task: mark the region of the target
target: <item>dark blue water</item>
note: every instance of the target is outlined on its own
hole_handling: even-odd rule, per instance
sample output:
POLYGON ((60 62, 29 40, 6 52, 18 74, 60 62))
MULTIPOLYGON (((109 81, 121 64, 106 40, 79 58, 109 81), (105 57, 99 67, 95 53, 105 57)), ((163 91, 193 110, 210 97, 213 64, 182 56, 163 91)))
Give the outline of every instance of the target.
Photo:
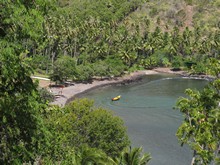
POLYGON ((95 100, 95 105, 104 107, 113 111, 124 120, 133 147, 138 147, 142 146, 145 152, 151 153, 152 159, 149 164, 152 165, 187 165, 191 163, 192 153, 187 146, 181 147, 175 135, 177 129, 180 125, 183 118, 181 113, 177 110, 173 109, 178 97, 185 96, 184 93, 185 89, 189 88, 201 90, 207 83, 207 81, 203 80, 183 78, 172 75, 162 74, 158 75, 146 75, 141 82, 136 83, 123 86, 118 85, 99 88, 82 95, 81 97, 87 97, 95 100), (123 97, 118 101, 112 102, 111 98, 120 94, 123 97))

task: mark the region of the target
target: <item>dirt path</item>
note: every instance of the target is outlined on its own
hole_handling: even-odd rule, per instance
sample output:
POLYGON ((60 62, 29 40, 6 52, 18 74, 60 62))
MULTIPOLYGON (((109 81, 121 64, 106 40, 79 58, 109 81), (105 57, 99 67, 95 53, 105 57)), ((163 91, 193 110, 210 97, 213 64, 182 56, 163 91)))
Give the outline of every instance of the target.
POLYGON ((31 77, 34 81, 38 81, 39 82, 39 86, 44 88, 48 87, 51 83, 50 79, 41 77, 37 77, 33 76, 31 77))

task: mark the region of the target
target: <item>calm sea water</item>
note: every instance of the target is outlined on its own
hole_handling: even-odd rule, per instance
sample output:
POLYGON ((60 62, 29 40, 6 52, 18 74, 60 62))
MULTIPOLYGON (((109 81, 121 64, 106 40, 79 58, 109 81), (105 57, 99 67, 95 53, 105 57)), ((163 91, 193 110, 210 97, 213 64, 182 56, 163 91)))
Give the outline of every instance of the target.
POLYGON ((180 125, 183 118, 182 114, 177 110, 173 109, 178 97, 185 96, 184 93, 185 89, 189 88, 201 90, 207 83, 207 81, 203 80, 183 78, 172 75, 162 74, 158 75, 146 75, 140 82, 122 86, 118 85, 98 88, 82 95, 79 97, 86 97, 95 100, 95 105, 104 107, 113 111, 124 120, 133 147, 138 147, 142 146, 145 152, 151 153, 152 159, 149 164, 152 165, 189 165, 192 157, 192 152, 187 146, 181 147, 175 135, 177 129, 180 125), (123 97, 118 101, 112 102, 111 98, 120 94, 123 97))

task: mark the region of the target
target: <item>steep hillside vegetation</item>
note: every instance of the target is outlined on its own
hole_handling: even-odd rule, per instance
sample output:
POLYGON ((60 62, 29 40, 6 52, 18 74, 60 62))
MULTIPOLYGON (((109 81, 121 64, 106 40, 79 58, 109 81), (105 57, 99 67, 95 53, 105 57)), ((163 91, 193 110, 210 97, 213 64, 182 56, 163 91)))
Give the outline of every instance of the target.
POLYGON ((206 63, 209 57, 219 57, 219 12, 219 0, 212 1, 180 0, 163 1, 159 0, 155 1, 142 1, 138 0, 128 1, 79 1, 70 0, 66 1, 60 1, 61 8, 65 13, 71 17, 73 22, 65 25, 74 30, 74 39, 70 38, 72 45, 66 44, 72 47, 72 51, 63 52, 75 57, 77 62, 75 70, 81 74, 74 73, 76 79, 90 79, 92 75, 103 76, 119 75, 127 70, 129 71, 146 68, 148 69, 159 66, 167 66, 176 68, 183 67, 187 67, 197 73, 205 73, 205 67, 202 63, 206 63), (77 76, 87 72, 89 73, 81 77, 77 76), (199 60, 201 63, 195 63, 199 60))
POLYGON ((38 12, 29 11, 30 14, 35 16, 35 21, 31 21, 30 16, 25 17, 22 6, 16 5, 12 3, 2 11, 0 28, 1 36, 9 41, 13 38, 17 40, 28 56, 33 60, 32 64, 36 72, 43 74, 49 74, 51 79, 62 82, 68 79, 73 80, 88 80, 95 76, 119 76, 126 71, 131 71, 139 69, 150 69, 158 66, 167 67, 180 68, 187 67, 195 72, 202 73, 207 72, 204 65, 210 57, 219 57, 219 0, 210 1, 206 0, 199 1, 193 0, 187 0, 183 1, 179 0, 164 1, 160 0, 155 1, 151 0, 129 0, 131 1, 121 0, 98 1, 92 0, 61 0, 56 3, 49 3, 45 2, 41 8, 39 7, 44 15, 42 18, 38 12), (32 27, 26 26, 25 22, 29 21, 32 27), (7 13, 13 11, 10 17, 7 13), (24 33, 28 30, 28 36, 24 33))
POLYGON ((153 1, 155 0, 150 0, 150 1, 146 3, 140 8, 135 12, 133 13, 132 17, 138 18, 139 17, 147 16, 151 21, 151 29, 153 29, 157 26, 158 26, 165 31, 169 31, 173 29, 173 27, 178 26, 182 31, 185 27, 189 27, 191 29, 195 27, 201 26, 205 28, 209 31, 213 31, 219 28, 220 21, 219 17, 220 13, 220 1, 218 0, 211 1, 209 0, 200 0, 202 1, 194 0, 184 0, 186 1, 178 0, 169 0, 171 1, 164 0, 166 1, 159 0, 153 1))

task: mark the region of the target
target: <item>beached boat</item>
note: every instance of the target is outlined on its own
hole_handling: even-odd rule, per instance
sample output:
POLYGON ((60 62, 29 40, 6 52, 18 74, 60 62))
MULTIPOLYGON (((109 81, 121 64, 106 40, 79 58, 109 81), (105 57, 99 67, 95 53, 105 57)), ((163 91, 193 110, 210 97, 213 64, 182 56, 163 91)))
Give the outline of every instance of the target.
POLYGON ((121 98, 120 94, 119 96, 117 96, 113 98, 112 97, 112 101, 116 101, 120 99, 121 98))

